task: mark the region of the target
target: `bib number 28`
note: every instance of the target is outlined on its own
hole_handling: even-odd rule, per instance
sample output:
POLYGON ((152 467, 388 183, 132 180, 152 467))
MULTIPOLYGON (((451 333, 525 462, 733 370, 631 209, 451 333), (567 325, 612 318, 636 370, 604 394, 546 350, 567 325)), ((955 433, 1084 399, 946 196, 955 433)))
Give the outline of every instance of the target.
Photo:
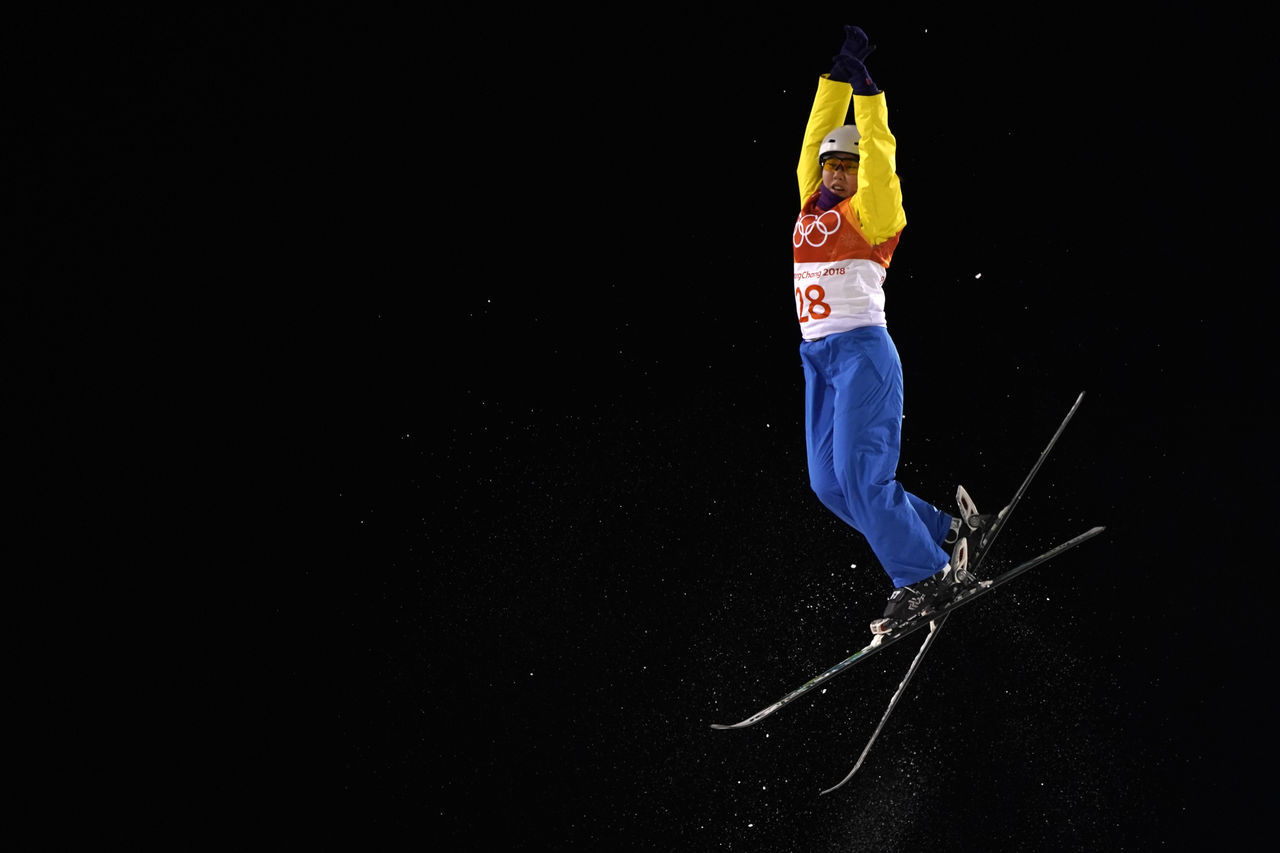
POLYGON ((811 284, 803 288, 799 287, 795 288, 798 318, 801 323, 807 322, 811 319, 818 320, 827 318, 831 312, 831 306, 824 300, 826 295, 824 288, 817 284, 811 284))

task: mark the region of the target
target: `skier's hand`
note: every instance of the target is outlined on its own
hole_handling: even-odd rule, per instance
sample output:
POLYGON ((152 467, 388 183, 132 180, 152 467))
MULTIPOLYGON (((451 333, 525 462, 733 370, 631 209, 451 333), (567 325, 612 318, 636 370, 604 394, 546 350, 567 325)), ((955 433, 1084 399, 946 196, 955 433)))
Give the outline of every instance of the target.
POLYGON ((841 52, 832 59, 832 70, 830 74, 831 79, 843 82, 859 81, 868 78, 868 73, 864 64, 857 59, 841 52))
POLYGON ((865 32, 857 26, 848 25, 844 27, 845 33, 845 39, 837 58, 848 58, 864 64, 868 56, 876 49, 875 45, 871 44, 865 32))
POLYGON ((876 94, 879 90, 870 77, 865 65, 865 60, 875 49, 875 45, 870 44, 865 32, 857 26, 845 26, 846 37, 840 52, 833 59, 833 65, 829 77, 833 80, 850 83, 856 94, 876 94))

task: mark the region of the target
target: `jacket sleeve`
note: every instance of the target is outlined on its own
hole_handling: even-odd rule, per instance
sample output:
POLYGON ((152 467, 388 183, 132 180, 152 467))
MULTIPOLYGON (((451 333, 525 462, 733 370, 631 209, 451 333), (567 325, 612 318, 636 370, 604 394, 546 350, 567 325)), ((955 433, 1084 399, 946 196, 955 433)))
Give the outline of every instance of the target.
POLYGON ((853 199, 853 207, 859 218, 859 225, 871 245, 882 243, 902 231, 906 224, 899 177, 896 173, 896 141, 888 126, 885 93, 867 96, 852 95, 855 121, 860 134, 859 149, 858 190, 853 199))
POLYGON ((818 163, 818 154, 822 140, 827 132, 846 123, 852 92, 849 83, 830 80, 828 74, 823 74, 820 78, 805 131, 797 171, 801 207, 821 183, 821 168, 818 163))

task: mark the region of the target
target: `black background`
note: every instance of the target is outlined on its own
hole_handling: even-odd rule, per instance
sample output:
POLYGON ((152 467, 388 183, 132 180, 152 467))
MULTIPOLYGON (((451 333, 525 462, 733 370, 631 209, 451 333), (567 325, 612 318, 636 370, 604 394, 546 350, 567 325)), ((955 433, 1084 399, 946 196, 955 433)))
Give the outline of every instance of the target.
MULTIPOLYGON (((596 19, 523 13, 432 19, 411 12, 311 6, 197 16, 111 13, 65 40, 33 96, 40 133, 24 181, 39 284, 63 282, 46 334, 62 343, 114 316, 125 362, 164 382, 179 351, 193 356, 178 372, 199 387, 184 448, 194 469, 230 447, 252 478, 209 493, 226 523, 220 545, 258 534, 233 582, 266 621, 241 639, 266 680, 233 716, 259 751, 205 806, 307 838, 344 831, 463 849, 755 850, 1184 849, 1243 836, 1261 799, 1246 770, 1266 749, 1257 727, 1270 674, 1259 635, 1268 586, 1270 348, 1266 269, 1249 262, 1268 197, 1263 64, 1239 26, 1187 20, 1096 23, 861 19, 877 48, 868 68, 887 95, 908 221, 887 282, 889 324, 905 365, 906 413, 900 481, 947 509, 959 481, 988 509, 1010 496, 1080 391, 1086 399, 992 558, 1010 564, 1097 524, 1107 532, 957 616, 928 657, 856 778, 834 795, 817 796, 851 768, 912 658, 910 640, 744 732, 709 729, 747 716, 862 645, 890 587, 864 542, 828 514, 808 491, 788 242, 796 208, 795 158, 814 90, 842 39, 840 18, 596 19)), ((131 391, 116 369, 86 358, 83 393, 107 405, 131 391)))

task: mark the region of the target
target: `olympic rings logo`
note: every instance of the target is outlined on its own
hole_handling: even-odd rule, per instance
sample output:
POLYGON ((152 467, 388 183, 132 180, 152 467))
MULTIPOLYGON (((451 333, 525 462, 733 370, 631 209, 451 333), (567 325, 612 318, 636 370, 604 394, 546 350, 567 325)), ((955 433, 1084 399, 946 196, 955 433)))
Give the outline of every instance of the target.
POLYGON ((797 220, 793 236, 793 247, 798 248, 805 243, 813 247, 819 247, 825 244, 828 237, 838 231, 842 223, 842 218, 835 209, 826 211, 819 216, 807 215, 801 215, 797 220), (814 237, 815 231, 819 237, 814 237))

